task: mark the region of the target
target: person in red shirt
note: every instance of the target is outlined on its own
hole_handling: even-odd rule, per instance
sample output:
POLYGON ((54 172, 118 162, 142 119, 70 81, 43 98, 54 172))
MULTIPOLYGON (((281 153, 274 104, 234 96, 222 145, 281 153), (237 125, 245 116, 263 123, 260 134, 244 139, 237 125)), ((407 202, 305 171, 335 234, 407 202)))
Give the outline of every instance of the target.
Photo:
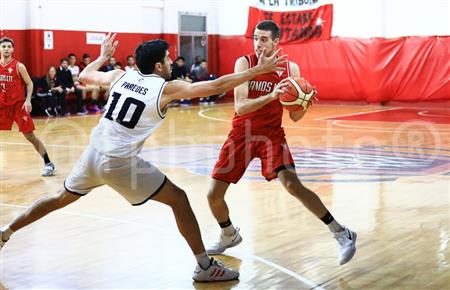
MULTIPOLYGON (((235 246, 243 240, 238 229, 234 227, 230 220, 228 207, 224 198, 227 189, 231 183, 237 183, 243 175, 251 160, 255 158, 261 158, 262 173, 267 181, 278 178, 287 191, 295 197, 317 217, 326 224, 338 242, 339 246, 339 264, 344 264, 352 258, 356 250, 355 243, 357 235, 338 223, 333 217, 316 194, 304 186, 298 178, 292 156, 286 141, 282 122, 283 108, 278 98, 286 84, 284 80, 289 77, 300 77, 300 69, 296 63, 288 62, 282 72, 273 72, 258 76, 234 89, 235 101, 235 115, 232 122, 232 129, 225 143, 222 148, 212 173, 212 180, 208 196, 209 206, 222 231, 219 241, 207 249, 208 254, 222 254, 227 248, 235 246)), ((264 20, 256 26, 254 34, 254 53, 240 58, 235 62, 235 72, 238 73, 256 65, 258 57, 262 54, 270 56, 279 52, 276 48, 279 42, 280 30, 274 21, 264 20)), ((299 121, 306 111, 289 111, 289 118, 295 122, 299 121)))
POLYGON ((0 130, 11 130, 14 121, 16 122, 20 130, 25 137, 35 148, 44 160, 44 168, 41 176, 50 176, 54 174, 55 168, 54 164, 50 160, 46 150, 42 142, 35 136, 33 132, 35 128, 33 121, 30 115, 32 109, 31 102, 31 97, 33 89, 33 84, 25 66, 11 57, 14 50, 14 43, 12 39, 4 37, 0 39, 0 126, 0 130))

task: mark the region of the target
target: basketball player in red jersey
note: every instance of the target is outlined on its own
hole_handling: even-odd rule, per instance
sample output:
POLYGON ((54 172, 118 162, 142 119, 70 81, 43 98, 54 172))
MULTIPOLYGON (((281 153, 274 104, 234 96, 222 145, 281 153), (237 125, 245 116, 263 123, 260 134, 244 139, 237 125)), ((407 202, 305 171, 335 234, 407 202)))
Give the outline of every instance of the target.
POLYGON ((24 65, 11 57, 14 50, 14 43, 12 39, 5 37, 0 39, 0 126, 0 130, 11 130, 14 120, 18 125, 19 129, 25 137, 35 148, 44 160, 44 166, 42 176, 50 176, 54 174, 55 168, 54 164, 50 160, 46 150, 42 142, 35 136, 33 132, 35 128, 30 113, 32 109, 31 102, 31 97, 33 89, 33 83, 24 65), (25 96, 25 85, 26 87, 26 99, 25 96))
MULTIPOLYGON (((230 220, 228 207, 224 198, 227 189, 231 183, 237 183, 244 173, 251 160, 257 157, 261 159, 263 176, 269 181, 278 177, 285 188, 291 194, 326 224, 338 242, 339 246, 339 264, 344 264, 352 258, 356 250, 355 243, 357 235, 338 223, 329 212, 317 195, 302 184, 296 174, 294 162, 286 142, 284 130, 281 125, 283 110, 278 98, 285 85, 283 79, 290 77, 300 77, 299 65, 289 61, 284 71, 260 75, 234 89, 235 101, 235 115, 232 122, 232 129, 221 151, 212 173, 212 181, 208 196, 209 205, 214 216, 222 229, 219 241, 207 250, 208 254, 220 254, 227 248, 235 246, 243 240, 238 229, 234 227, 230 220)), ((280 29, 273 21, 262 21, 256 27, 254 35, 254 45, 255 53, 239 58, 235 64, 235 73, 240 72, 256 65, 258 57, 262 54, 269 56, 276 53, 275 49, 279 42, 280 29)), ((305 111, 290 111, 289 116, 295 123, 303 117, 305 111)))

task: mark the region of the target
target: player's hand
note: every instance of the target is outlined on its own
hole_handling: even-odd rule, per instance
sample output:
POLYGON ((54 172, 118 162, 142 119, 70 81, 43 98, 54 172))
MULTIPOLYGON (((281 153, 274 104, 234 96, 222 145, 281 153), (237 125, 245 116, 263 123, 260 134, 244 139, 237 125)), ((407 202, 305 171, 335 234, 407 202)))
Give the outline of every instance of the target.
POLYGON ((32 106, 31 101, 25 101, 22 107, 22 108, 25 112, 30 113, 32 110, 32 106))
POLYGON ((257 67, 261 70, 261 73, 268 73, 274 71, 284 71, 285 69, 286 68, 282 67, 284 64, 288 63, 287 56, 287 55, 278 56, 278 54, 281 50, 281 47, 277 50, 270 56, 269 57, 265 56, 265 52, 266 50, 267 49, 263 48, 262 52, 258 58, 258 63, 257 67))
POLYGON ((116 48, 118 44, 118 40, 115 40, 117 33, 111 34, 111 32, 107 34, 101 46, 100 57, 104 58, 105 60, 108 59, 113 56, 116 48))
POLYGON ((313 95, 308 102, 307 106, 306 110, 307 109, 313 105, 313 103, 315 103, 319 101, 317 97, 317 93, 318 93, 317 89, 314 85, 313 87, 314 93, 313 95))
POLYGON ((274 89, 269 95, 270 99, 274 100, 279 98, 280 94, 281 94, 285 92, 284 88, 288 86, 288 80, 286 79, 284 79, 276 85, 274 89))

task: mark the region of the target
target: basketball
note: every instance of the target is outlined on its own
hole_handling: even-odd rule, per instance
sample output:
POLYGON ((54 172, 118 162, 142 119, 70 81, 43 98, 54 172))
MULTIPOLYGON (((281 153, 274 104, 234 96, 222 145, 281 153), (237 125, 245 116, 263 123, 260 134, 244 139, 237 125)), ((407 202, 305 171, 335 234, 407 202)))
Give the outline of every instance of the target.
POLYGON ((302 111, 306 110, 313 98, 316 93, 316 91, 312 85, 304 78, 288 78, 287 86, 284 88, 285 92, 280 95, 279 99, 284 108, 290 111, 302 111))

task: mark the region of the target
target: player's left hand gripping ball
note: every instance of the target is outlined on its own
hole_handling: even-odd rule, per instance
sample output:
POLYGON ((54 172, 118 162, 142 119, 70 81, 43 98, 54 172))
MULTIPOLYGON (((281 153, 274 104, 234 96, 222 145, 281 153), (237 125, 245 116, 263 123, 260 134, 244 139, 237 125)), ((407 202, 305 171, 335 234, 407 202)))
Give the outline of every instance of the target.
POLYGON ((306 79, 302 78, 288 78, 286 83, 288 84, 283 88, 284 92, 279 96, 279 99, 284 108, 290 111, 304 111, 310 106, 311 106, 317 92, 316 88, 309 83, 306 79))

